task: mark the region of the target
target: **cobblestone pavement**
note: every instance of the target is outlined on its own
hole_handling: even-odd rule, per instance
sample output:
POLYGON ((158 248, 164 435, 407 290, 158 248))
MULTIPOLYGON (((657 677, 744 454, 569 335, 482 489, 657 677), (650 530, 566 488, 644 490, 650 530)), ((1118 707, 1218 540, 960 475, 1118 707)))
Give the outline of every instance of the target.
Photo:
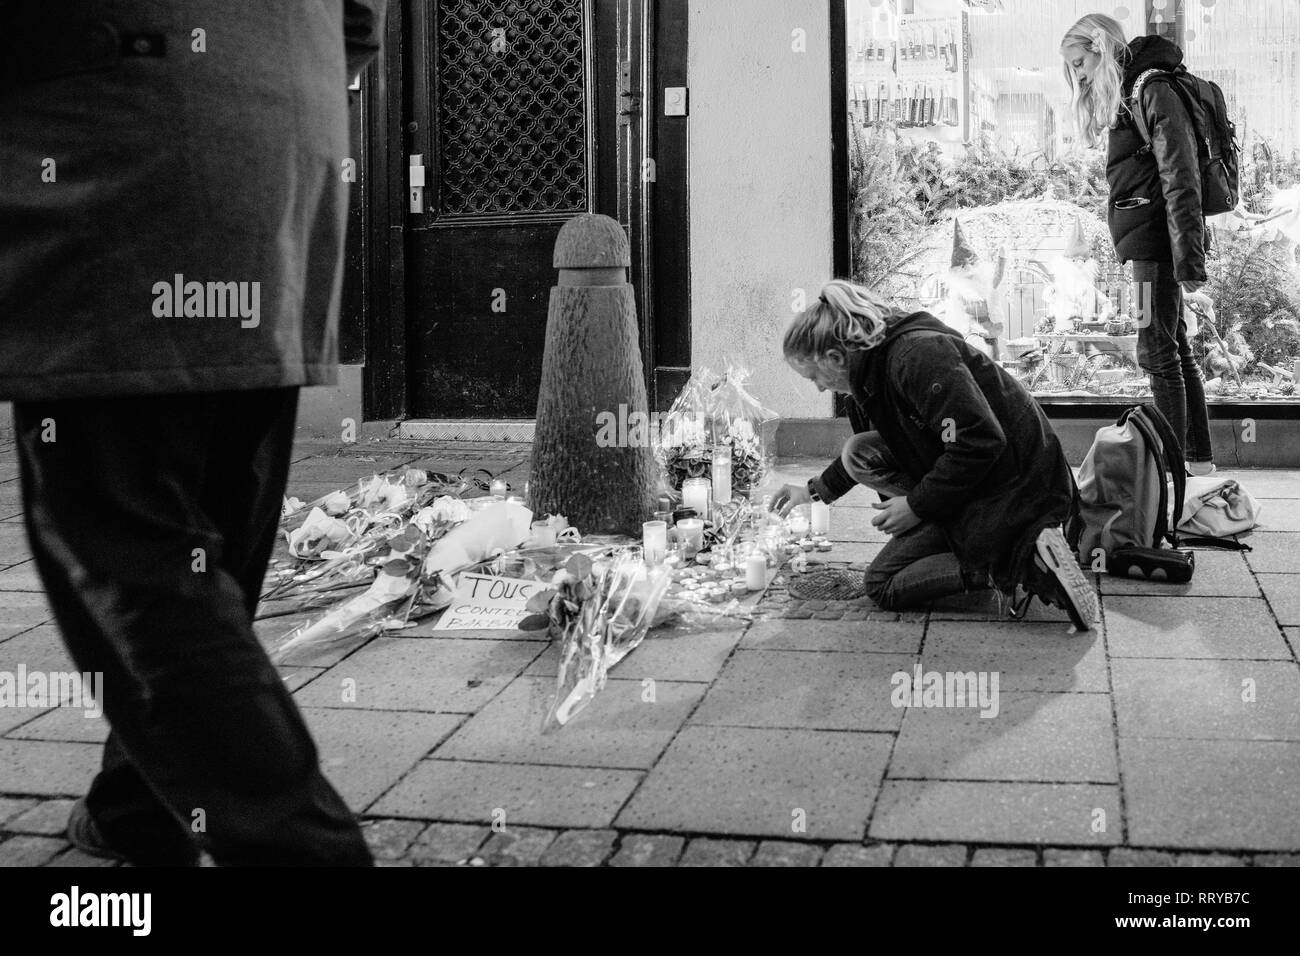
MULTIPOLYGON (((883 612, 868 601, 799 601, 780 575, 752 609, 753 617, 700 633, 657 632, 621 664, 588 712, 554 735, 538 732, 554 681, 555 657, 543 635, 514 631, 430 633, 429 625, 305 653, 282 668, 317 738, 325 771, 357 811, 383 865, 838 866, 1239 866, 1300 864, 1300 664, 1300 471, 1229 471, 1263 502, 1265 527, 1250 537, 1251 553, 1199 550, 1194 583, 1181 587, 1099 578, 1104 621, 1093 633, 1071 634, 1063 615, 1037 605, 1026 623, 1004 622, 991 602, 973 596, 904 615, 883 612), (998 709, 895 704, 893 675, 980 672, 998 679, 998 709)), ((68 808, 94 775, 105 724, 70 708, 0 709, 0 865, 82 865, 93 862, 68 846, 62 834, 68 808)), ((0 442, 0 671, 70 670, 27 551, 12 442, 0 442)), ((446 471, 484 468, 522 487, 529 446, 420 444, 390 441, 344 446, 305 443, 298 448, 289 493, 310 501, 376 471, 414 466, 446 471)), ((870 524, 872 496, 860 488, 833 508, 831 565, 862 569, 886 541, 870 524)), ((276 639, 300 619, 280 617, 257 624, 264 640, 276 639)), ((790 476, 809 476, 820 463, 788 462, 790 476)))

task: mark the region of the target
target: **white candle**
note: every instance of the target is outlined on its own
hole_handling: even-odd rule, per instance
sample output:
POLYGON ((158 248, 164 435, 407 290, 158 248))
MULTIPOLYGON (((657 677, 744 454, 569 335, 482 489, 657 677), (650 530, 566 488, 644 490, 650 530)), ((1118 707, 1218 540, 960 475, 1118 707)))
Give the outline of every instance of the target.
POLYGON ((811 502, 811 530, 813 534, 828 534, 830 529, 830 506, 822 502, 811 502))
POLYGON ((802 511, 794 510, 789 515, 787 521, 787 529, 790 534, 800 539, 809 532, 809 522, 808 518, 802 511))
POLYGON ((683 507, 694 510, 700 519, 708 518, 711 493, 711 482, 704 478, 692 478, 686 480, 682 486, 683 507))
POLYGON ((751 591, 762 590, 766 584, 767 562, 765 554, 756 550, 748 559, 746 563, 746 586, 751 591))
POLYGON ((503 498, 507 495, 509 488, 508 483, 503 479, 493 479, 490 485, 490 495, 503 498))
POLYGON ((679 520, 676 525, 682 538, 684 549, 688 558, 694 558, 703 545, 704 520, 697 518, 679 520))
POLYGON ((543 520, 534 522, 531 527, 532 533, 531 544, 535 547, 552 547, 556 545, 556 531, 549 521, 543 520))
POLYGON ((716 445, 713 450, 712 465, 712 479, 713 501, 720 503, 727 503, 731 501, 732 497, 731 479, 732 475, 731 449, 729 445, 716 445))
POLYGON ((667 524, 663 521, 650 521, 643 524, 643 545, 645 560, 648 565, 656 566, 664 562, 667 550, 667 524))

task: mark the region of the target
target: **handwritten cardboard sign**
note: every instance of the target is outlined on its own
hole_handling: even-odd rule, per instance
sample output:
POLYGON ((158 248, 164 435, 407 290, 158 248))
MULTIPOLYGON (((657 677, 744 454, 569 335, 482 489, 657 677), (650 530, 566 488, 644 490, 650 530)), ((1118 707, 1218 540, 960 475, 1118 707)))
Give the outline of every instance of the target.
POLYGON ((531 596, 547 588, 543 581, 492 576, 466 572, 460 575, 453 601, 434 630, 439 631, 474 629, 514 629, 529 613, 525 607, 531 596))

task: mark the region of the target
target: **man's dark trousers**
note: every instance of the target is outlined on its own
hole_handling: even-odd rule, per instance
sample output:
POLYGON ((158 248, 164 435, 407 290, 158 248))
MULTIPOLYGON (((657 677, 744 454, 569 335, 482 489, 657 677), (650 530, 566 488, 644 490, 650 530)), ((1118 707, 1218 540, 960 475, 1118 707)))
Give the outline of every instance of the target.
POLYGON ((26 523, 35 561, 69 652, 80 671, 103 673, 102 705, 111 727, 102 767, 87 797, 87 806, 107 843, 138 864, 192 864, 201 846, 221 865, 370 865, 371 858, 353 815, 318 769, 316 748, 288 691, 255 636, 251 625, 277 529, 292 447, 298 388, 13 404, 22 473, 26 523))

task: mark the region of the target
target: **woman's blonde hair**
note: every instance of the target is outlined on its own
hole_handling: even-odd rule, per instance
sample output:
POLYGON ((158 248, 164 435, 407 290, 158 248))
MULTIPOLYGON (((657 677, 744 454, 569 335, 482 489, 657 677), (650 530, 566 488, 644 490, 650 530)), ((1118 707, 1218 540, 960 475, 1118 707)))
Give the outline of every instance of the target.
POLYGON ((863 287, 844 280, 834 280, 824 287, 817 302, 794 318, 784 337, 783 350, 786 360, 806 363, 820 361, 832 348, 847 353, 874 348, 885 336, 888 319, 900 311, 887 300, 863 287))
POLYGON ((1061 43, 1062 52, 1067 46, 1076 45, 1100 55, 1100 62, 1092 81, 1081 87, 1069 63, 1064 63, 1064 72, 1072 93, 1071 105, 1076 127, 1088 146, 1096 146, 1102 141, 1104 132, 1116 125, 1123 102, 1124 69, 1132 55, 1128 47, 1121 24, 1111 16, 1096 13, 1083 16, 1066 33, 1061 43))

